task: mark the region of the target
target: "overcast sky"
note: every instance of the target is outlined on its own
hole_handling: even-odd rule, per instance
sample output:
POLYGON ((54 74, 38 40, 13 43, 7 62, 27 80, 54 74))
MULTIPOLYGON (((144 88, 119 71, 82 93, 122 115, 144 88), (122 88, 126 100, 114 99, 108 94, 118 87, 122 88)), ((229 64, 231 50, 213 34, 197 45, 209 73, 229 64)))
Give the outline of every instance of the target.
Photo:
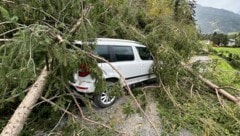
POLYGON ((240 14, 240 0, 196 0, 198 4, 202 5, 203 6, 212 7, 221 9, 225 9, 233 12, 238 13, 240 14))

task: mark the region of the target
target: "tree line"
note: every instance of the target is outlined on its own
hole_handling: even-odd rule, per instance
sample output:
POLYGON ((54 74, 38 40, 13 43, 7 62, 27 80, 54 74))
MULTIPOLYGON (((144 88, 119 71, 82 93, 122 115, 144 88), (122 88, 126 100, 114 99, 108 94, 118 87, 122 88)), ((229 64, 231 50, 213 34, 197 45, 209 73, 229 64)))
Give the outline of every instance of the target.
POLYGON ((231 33, 227 34, 214 32, 213 34, 202 34, 201 37, 202 40, 208 40, 212 41, 214 45, 219 46, 227 46, 240 47, 240 33, 231 33))

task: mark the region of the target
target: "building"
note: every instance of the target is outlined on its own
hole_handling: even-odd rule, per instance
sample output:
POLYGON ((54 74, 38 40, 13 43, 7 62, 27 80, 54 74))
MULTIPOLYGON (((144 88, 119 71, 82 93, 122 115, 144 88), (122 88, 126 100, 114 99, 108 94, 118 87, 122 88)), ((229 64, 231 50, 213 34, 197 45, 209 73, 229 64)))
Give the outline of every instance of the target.
POLYGON ((229 39, 228 42, 227 46, 230 46, 231 47, 236 45, 236 40, 234 39, 229 39))

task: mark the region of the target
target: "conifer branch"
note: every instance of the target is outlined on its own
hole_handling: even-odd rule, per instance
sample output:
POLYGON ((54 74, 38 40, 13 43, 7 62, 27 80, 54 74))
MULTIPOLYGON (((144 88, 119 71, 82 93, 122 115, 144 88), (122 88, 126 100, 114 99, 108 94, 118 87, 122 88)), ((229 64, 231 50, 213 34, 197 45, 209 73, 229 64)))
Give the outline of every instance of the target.
POLYGON ((18 27, 13 29, 0 34, 0 38, 1 37, 9 33, 22 29, 26 28, 26 26, 22 27, 18 27))
POLYGON ((4 2, 14 4, 16 2, 12 1, 6 0, 1 0, 4 2))
POLYGON ((86 18, 89 13, 92 7, 91 6, 91 5, 86 8, 87 9, 82 10, 82 14, 80 18, 79 18, 77 22, 69 32, 69 33, 74 34, 82 23, 85 18, 85 16, 86 18))
POLYGON ((10 24, 12 22, 7 21, 5 22, 1 22, 0 25, 10 24))
POLYGON ((56 104, 50 100, 46 99, 45 97, 41 97, 42 100, 54 106, 62 111, 66 113, 74 118, 78 118, 79 117, 75 115, 63 108, 56 104))
POLYGON ((7 42, 12 41, 12 39, 0 39, 0 42, 7 42))
MULTIPOLYGON (((50 132, 48 135, 49 136, 50 136, 55 129, 59 126, 62 120, 66 113, 66 112, 64 112, 57 123, 54 127, 50 132)), ((69 103, 66 109, 66 111, 68 110, 71 104, 72 103, 69 103)))

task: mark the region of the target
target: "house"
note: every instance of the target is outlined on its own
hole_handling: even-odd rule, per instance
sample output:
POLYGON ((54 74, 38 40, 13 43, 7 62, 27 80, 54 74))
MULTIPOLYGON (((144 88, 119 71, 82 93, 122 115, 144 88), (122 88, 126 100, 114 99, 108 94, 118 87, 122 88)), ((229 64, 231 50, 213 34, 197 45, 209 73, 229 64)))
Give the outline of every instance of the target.
POLYGON ((211 41, 210 40, 205 40, 205 44, 209 44, 207 45, 211 44, 211 41))
POLYGON ((228 42, 227 46, 231 47, 236 45, 236 40, 234 39, 229 39, 228 42))

